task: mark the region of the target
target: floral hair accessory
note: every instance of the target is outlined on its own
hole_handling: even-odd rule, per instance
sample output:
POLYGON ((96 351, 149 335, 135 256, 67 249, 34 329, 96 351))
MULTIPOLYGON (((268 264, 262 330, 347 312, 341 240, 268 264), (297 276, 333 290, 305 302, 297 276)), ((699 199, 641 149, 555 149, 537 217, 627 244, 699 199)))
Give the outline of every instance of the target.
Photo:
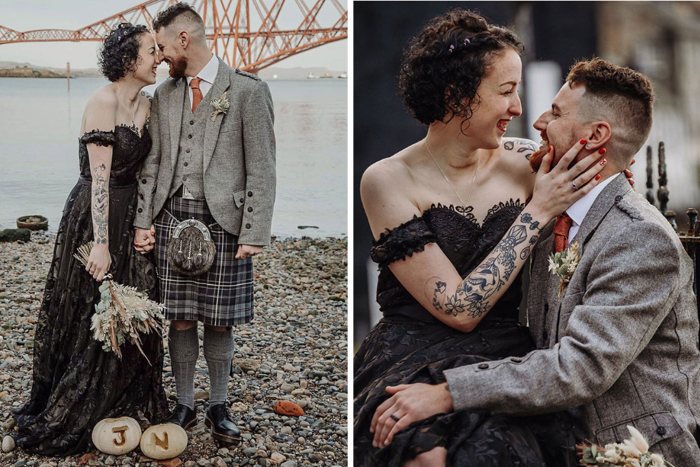
POLYGON ((465 38, 464 41, 465 46, 466 44, 470 44, 471 42, 469 38, 465 38))
POLYGON ((449 51, 450 53, 454 51, 453 50, 455 49, 455 47, 452 43, 449 47, 449 51))

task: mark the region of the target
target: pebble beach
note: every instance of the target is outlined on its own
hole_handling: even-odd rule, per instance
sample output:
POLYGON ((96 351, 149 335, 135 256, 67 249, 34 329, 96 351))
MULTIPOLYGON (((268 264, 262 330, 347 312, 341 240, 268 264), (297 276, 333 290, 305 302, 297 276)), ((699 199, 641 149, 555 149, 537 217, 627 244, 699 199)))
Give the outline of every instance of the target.
MULTIPOLYGON (((255 261, 255 318, 252 323, 234 328, 235 349, 232 378, 229 383, 229 404, 234 420, 242 431, 242 440, 239 446, 220 447, 212 438, 203 422, 209 395, 207 368, 201 349, 195 377, 195 397, 198 413, 198 424, 188 433, 189 446, 178 458, 165 461, 155 461, 145 457, 138 448, 123 456, 111 456, 95 451, 79 456, 56 458, 33 456, 19 449, 0 453, 0 466, 71 467, 80 465, 217 467, 228 466, 293 467, 307 465, 330 467, 348 465, 348 433, 347 238, 295 239, 277 239, 255 261), (276 401, 292 401, 302 407, 304 414, 299 417, 280 415, 272 411, 276 401)), ((53 252, 54 235, 34 231, 30 242, 0 243, 0 432, 8 434, 14 426, 11 409, 23 405, 31 389, 32 354, 34 343, 34 330, 43 294, 44 283, 53 252)), ((167 350, 165 354, 164 383, 172 408, 175 404, 175 386, 167 350)), ((200 346, 203 329, 200 323, 200 346)))

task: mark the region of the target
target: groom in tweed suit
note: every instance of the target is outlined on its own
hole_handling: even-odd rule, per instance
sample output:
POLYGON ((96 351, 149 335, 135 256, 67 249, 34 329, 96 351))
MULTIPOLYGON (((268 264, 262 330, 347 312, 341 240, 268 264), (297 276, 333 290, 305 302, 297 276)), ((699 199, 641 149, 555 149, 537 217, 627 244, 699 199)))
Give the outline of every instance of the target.
POLYGON ((272 100, 267 85, 254 75, 230 68, 210 52, 207 45, 203 20, 192 7, 181 1, 162 11, 153 23, 161 61, 168 62, 171 77, 156 90, 151 111, 152 149, 141 172, 139 203, 135 222, 137 250, 146 251, 154 243, 162 299, 166 306, 166 318, 171 320, 169 349, 177 388, 178 404, 168 420, 187 429, 196 423, 194 400, 194 371, 199 352, 197 321, 204 323, 203 348, 210 380, 209 408, 204 419, 214 438, 225 443, 238 442, 240 435, 227 410, 227 388, 233 351, 232 325, 247 323, 253 318, 253 280, 252 257, 270 243, 271 218, 275 194, 275 144, 272 100), (214 264, 204 275, 190 277, 179 274, 167 262, 166 245, 177 224, 189 218, 196 218, 208 225, 217 249, 214 264), (152 222, 155 226, 155 239, 152 232, 152 222))
MULTIPOLYGON (((446 383, 405 385, 386 389, 393 396, 378 407, 372 426, 382 446, 401 428, 437 413, 466 409, 484 409, 515 415, 529 415, 577 408, 589 439, 601 445, 622 441, 630 436, 626 426, 635 426, 650 443, 650 451, 660 454, 674 466, 700 466, 700 451, 697 442, 700 413, 700 352, 698 346, 698 311, 693 290, 693 267, 678 238, 664 217, 629 185, 622 172, 648 137, 652 121, 653 90, 647 78, 636 72, 596 59, 575 64, 549 110, 534 123, 544 139, 555 147, 555 163, 582 135, 587 135, 586 149, 577 157, 577 161, 594 151, 604 154, 608 162, 598 186, 568 210, 570 230, 558 230, 563 221, 554 222, 544 228, 532 256, 532 281, 528 302, 529 326, 538 349, 521 358, 516 357, 445 370, 446 383), (579 263, 560 297, 560 278, 548 271, 548 256, 555 251, 555 242, 579 244, 579 263)), ((416 458, 425 465, 444 465, 445 448, 436 448, 416 458)))

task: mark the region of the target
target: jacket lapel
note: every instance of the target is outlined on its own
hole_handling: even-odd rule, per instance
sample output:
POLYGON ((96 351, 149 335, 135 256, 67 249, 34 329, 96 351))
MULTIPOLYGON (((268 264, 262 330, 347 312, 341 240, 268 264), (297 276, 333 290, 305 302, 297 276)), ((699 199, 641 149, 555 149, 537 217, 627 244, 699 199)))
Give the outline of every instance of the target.
POLYGON ((171 150, 170 157, 171 155, 172 168, 176 166, 179 147, 181 128, 183 116, 183 109, 185 98, 185 92, 187 92, 186 78, 182 78, 177 81, 173 97, 170 101, 170 105, 168 110, 169 114, 169 123, 171 150))
MULTIPOLYGON (((219 66, 217 74, 211 89, 201 104, 210 107, 206 110, 209 115, 207 117, 204 137, 203 160, 203 173, 205 173, 212 159, 214 150, 216 146, 219 134, 219 130, 224 117, 224 114, 218 114, 212 122, 210 109, 213 113, 213 108, 209 105, 211 101, 221 98, 224 92, 228 90, 230 86, 230 81, 226 75, 226 65, 219 59, 219 66)), ((227 95, 227 99, 231 102, 231 96, 227 95)))
MULTIPOLYGON (((602 221, 618 200, 632 189, 624 174, 620 174, 600 193, 584 218, 578 231, 570 243, 579 242, 579 258, 584 255, 586 243, 592 238, 597 228, 602 221)), ((550 310, 557 310, 553 314, 557 317, 549 322, 550 336, 556 337, 552 344, 559 341, 558 332, 562 301, 569 291, 568 287, 565 288, 560 298, 558 295, 560 281, 557 276, 557 280, 550 280, 549 293, 550 301, 550 310)), ((553 244, 550 252, 554 252, 553 244)))
POLYGON ((598 196, 583 220, 579 229, 572 242, 578 242, 580 246, 579 255, 582 256, 585 245, 590 239, 600 223, 615 204, 618 196, 622 197, 632 189, 624 174, 620 174, 611 182, 605 188, 598 196))

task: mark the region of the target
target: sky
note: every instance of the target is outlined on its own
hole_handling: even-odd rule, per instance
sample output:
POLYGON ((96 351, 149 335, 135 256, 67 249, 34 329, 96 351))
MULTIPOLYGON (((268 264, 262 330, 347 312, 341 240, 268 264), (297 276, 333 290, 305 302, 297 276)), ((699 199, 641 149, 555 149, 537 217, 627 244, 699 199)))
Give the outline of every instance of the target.
MULTIPOLYGON (((78 29, 140 4, 144 0, 0 0, 0 25, 21 32, 39 29, 78 29)), ((47 42, 45 43, 17 43, 0 45, 0 61, 28 62, 34 65, 63 68, 69 61, 72 69, 97 68, 98 42, 47 42)), ((273 66, 286 68, 301 67, 324 67, 332 70, 347 71, 347 55, 348 39, 330 43, 299 54, 279 62, 273 66)), ((282 9, 278 23, 279 29, 296 29, 301 22, 302 16, 295 3, 287 1, 282 9)), ((325 27, 332 25, 339 17, 331 2, 327 1, 319 15, 321 25, 325 27)), ((191 4, 200 5, 203 0, 192 0, 191 4)), ((273 0, 264 0, 265 5, 271 5, 273 0)), ((347 0, 340 1, 347 9, 347 0)), ((255 25, 253 18, 250 24, 255 25)), ((255 16, 254 10, 250 14, 255 16)))

